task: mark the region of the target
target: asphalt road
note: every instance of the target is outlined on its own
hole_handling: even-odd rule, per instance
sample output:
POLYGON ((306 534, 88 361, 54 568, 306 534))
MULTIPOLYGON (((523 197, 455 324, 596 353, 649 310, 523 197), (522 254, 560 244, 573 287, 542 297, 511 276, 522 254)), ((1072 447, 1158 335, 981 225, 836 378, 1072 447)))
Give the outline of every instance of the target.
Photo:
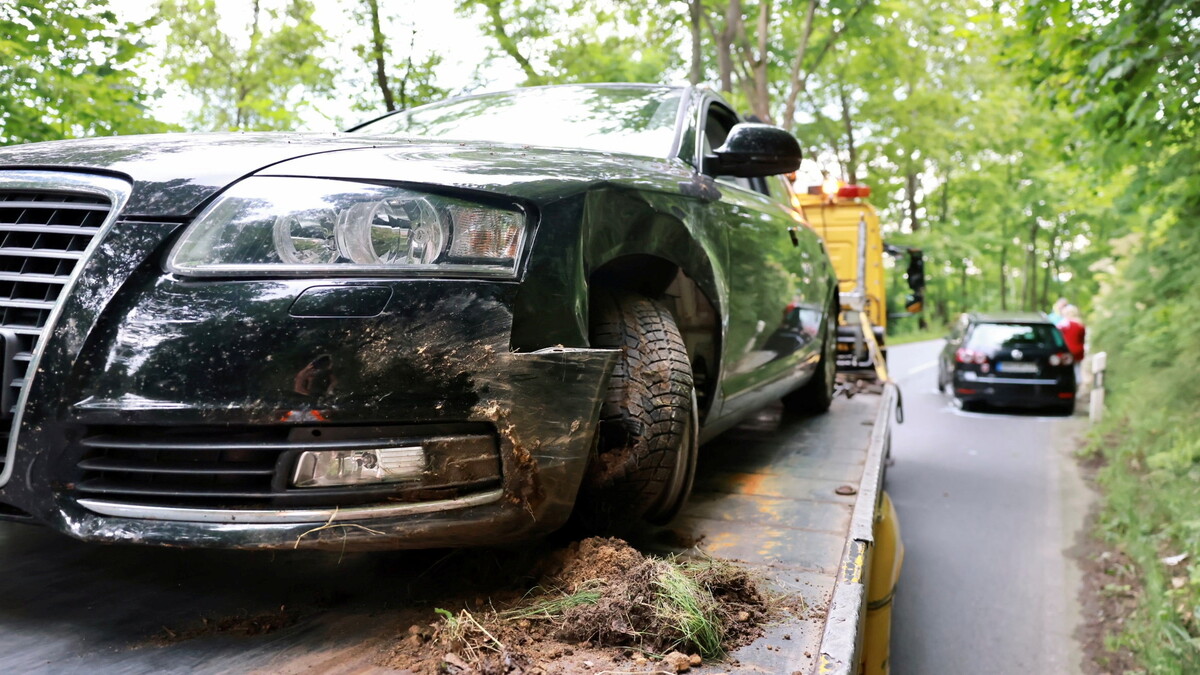
POLYGON ((935 387, 935 364, 941 340, 889 348, 890 369, 903 391, 906 423, 894 428, 892 465, 888 470, 886 487, 898 510, 906 556, 895 602, 892 648, 892 672, 896 675, 1080 672, 1079 655, 1072 635, 1077 624, 1078 572, 1066 552, 1075 545, 1089 497, 1069 452, 1084 420, 1015 412, 966 413, 955 409, 935 387))

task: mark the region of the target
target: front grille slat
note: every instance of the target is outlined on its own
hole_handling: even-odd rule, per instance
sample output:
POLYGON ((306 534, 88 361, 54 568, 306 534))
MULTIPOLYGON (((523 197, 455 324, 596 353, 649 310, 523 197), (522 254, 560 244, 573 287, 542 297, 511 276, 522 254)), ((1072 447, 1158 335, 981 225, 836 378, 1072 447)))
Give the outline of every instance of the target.
MULTIPOLYGON (((86 226, 60 225, 29 223, 20 223, 0 221, 0 233, 7 232, 19 232, 39 234, 65 234, 74 235, 78 234, 95 235, 99 230, 99 226, 86 226)), ((5 205, 0 204, 0 209, 5 205)))
POLYGON ((93 203, 60 201, 56 202, 46 201, 29 201, 3 200, 0 207, 18 209, 37 209, 95 211, 107 212, 110 207, 106 203, 93 203))
POLYGON ((374 439, 366 441, 357 440, 308 442, 241 442, 233 440, 180 440, 169 438, 124 438, 108 436, 96 436, 83 439, 80 444, 86 447, 167 452, 178 451, 210 451, 216 449, 223 451, 251 451, 276 452, 295 449, 341 449, 378 447, 378 440, 374 439))
POLYGON ((261 500, 269 499, 273 496, 267 492, 252 490, 222 489, 218 484, 208 486, 199 484, 191 487, 175 484, 160 486, 153 483, 137 484, 126 481, 112 481, 101 479, 91 479, 80 483, 75 487, 78 492, 90 495, 96 495, 138 497, 168 497, 176 499, 261 500))
POLYGON ((57 286, 65 285, 69 280, 69 275, 58 275, 34 273, 6 272, 0 272, 0 281, 7 281, 31 283, 41 283, 59 285, 57 286))
POLYGON ((29 257, 63 259, 80 259, 83 255, 83 251, 49 249, 39 248, 0 247, 0 256, 19 257, 29 257))
POLYGON ((191 474, 250 476, 272 476, 276 470, 274 464, 254 465, 243 466, 232 463, 210 462, 187 462, 176 464, 161 462, 150 464, 133 460, 103 457, 82 460, 77 466, 86 471, 98 471, 122 473, 150 473, 186 475, 191 474))
MULTIPOLYGON (((17 335, 17 353, 8 355, 13 361, 14 375, 5 396, 9 408, 0 412, 15 419, 20 393, 27 383, 34 350, 44 333, 51 314, 61 299, 62 292, 91 243, 113 208, 110 199, 97 194, 47 189, 0 189, 0 328, 17 335)), ((13 431, 11 422, 0 423, 0 471, 7 460, 7 445, 13 431)))
POLYGON ((45 310, 51 310, 56 304, 56 302, 24 299, 8 298, 0 298, 0 307, 6 307, 45 310))

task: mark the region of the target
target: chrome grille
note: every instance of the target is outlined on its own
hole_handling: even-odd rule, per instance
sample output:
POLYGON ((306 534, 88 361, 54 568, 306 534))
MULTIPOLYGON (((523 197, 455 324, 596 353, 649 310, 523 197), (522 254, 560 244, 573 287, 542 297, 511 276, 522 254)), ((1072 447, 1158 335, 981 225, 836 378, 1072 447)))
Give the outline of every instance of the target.
MULTIPOLYGON (((27 381, 32 357, 52 312, 89 244, 106 220, 112 207, 109 198, 95 194, 50 190, 0 189, 0 332, 3 336, 10 363, 3 364, 11 379, 6 391, 0 392, 0 447, 6 449, 20 393, 27 381)), ((6 453, 0 451, 0 471, 4 468, 6 453)))

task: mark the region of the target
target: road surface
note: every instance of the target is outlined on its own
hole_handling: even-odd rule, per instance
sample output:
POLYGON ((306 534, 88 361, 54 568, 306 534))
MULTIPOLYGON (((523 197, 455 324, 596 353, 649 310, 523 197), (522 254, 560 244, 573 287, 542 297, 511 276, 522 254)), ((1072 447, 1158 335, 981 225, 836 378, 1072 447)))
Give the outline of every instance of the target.
POLYGON ((894 429, 892 466, 888 470, 886 487, 898 511, 907 554, 895 601, 892 657, 893 675, 1079 673, 1079 652, 1072 636, 1077 622, 1078 571, 1067 553, 1081 528, 1089 496, 1071 456, 1072 438, 1083 422, 1078 418, 1045 417, 1028 413, 967 413, 954 409, 935 386, 936 362, 941 340, 889 348, 890 371, 903 390, 906 422, 894 429))

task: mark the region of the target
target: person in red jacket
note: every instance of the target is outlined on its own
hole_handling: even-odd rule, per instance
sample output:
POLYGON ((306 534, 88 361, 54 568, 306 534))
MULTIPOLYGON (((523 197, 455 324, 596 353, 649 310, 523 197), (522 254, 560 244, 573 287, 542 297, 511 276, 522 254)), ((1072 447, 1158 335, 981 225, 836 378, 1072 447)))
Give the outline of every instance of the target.
POLYGON ((1068 304, 1062 311, 1063 318, 1057 325, 1063 336, 1067 347, 1074 361, 1077 383, 1081 375, 1081 366, 1085 353, 1084 347, 1086 331, 1081 319, 1081 315, 1077 307, 1068 304))

